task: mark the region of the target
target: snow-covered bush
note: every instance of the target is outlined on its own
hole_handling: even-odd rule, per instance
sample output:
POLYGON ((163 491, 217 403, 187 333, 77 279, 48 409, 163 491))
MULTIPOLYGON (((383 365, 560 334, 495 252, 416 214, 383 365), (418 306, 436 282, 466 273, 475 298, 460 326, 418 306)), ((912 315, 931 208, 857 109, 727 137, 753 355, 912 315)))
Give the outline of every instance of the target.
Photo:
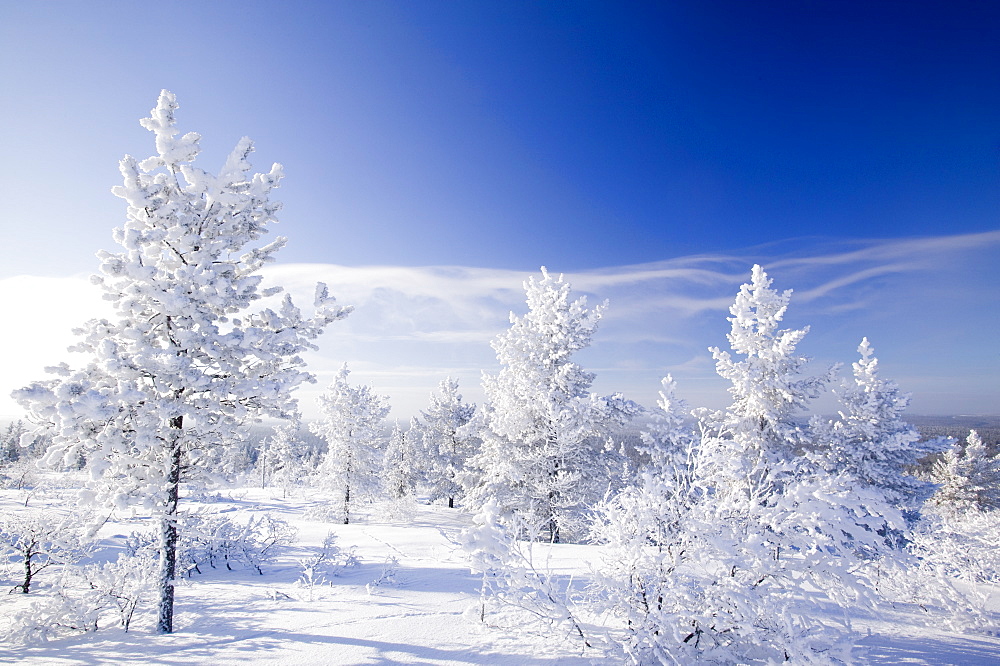
POLYGON ((890 602, 912 604, 922 609, 924 622, 931 627, 943 625, 957 631, 979 631, 996 632, 996 620, 989 611, 988 601, 992 595, 991 586, 997 584, 1000 570, 1000 557, 997 553, 996 544, 1000 538, 1000 523, 993 513, 972 512, 966 515, 942 513, 935 508, 923 511, 906 533, 906 553, 910 558, 894 563, 889 561, 880 572, 878 591, 890 602))
POLYGON ((335 544, 336 536, 333 532, 328 532, 319 550, 311 556, 297 560, 302 571, 295 585, 307 590, 311 602, 315 588, 329 583, 329 577, 336 577, 346 568, 358 565, 359 559, 355 556, 353 547, 345 551, 335 544))
POLYGON ((38 475, 37 460, 23 457, 19 459, 9 463, 0 470, 0 488, 5 488, 17 490, 25 490, 32 487, 37 483, 38 475))
POLYGON ((679 638, 669 634, 668 629, 677 620, 671 615, 679 603, 664 601, 680 595, 683 600, 686 594, 680 567, 691 560, 687 549, 691 522, 694 518, 699 488, 694 486, 698 436, 685 419, 686 405, 675 397, 676 385, 669 375, 664 381, 658 404, 660 411, 653 413, 649 427, 641 433, 639 451, 647 461, 635 480, 600 504, 591 537, 605 546, 601 565, 595 573, 593 598, 598 607, 609 610, 623 621, 626 631, 620 645, 624 654, 639 664, 665 660, 670 648, 660 649, 660 642, 677 643, 679 638))
POLYGON ((150 601, 154 597, 157 563, 156 553, 148 548, 133 555, 122 552, 115 561, 89 565, 83 568, 80 575, 93 594, 86 595, 101 606, 108 602, 117 609, 119 622, 124 631, 128 632, 133 616, 140 604, 150 601))
POLYGON ((189 576, 192 571, 201 572, 201 566, 206 564, 212 568, 224 564, 229 571, 236 564, 251 568, 263 575, 263 565, 272 561, 281 549, 294 541, 296 530, 286 522, 266 514, 252 516, 245 524, 221 515, 188 514, 184 517, 179 560, 186 569, 189 576))
POLYGON ((97 632, 109 613, 127 633, 138 605, 155 598, 157 563, 154 549, 144 549, 136 555, 125 553, 120 554, 116 561, 61 568, 60 576, 50 587, 47 595, 23 609, 14 612, 10 618, 10 629, 4 638, 13 643, 30 644, 80 633, 97 632))
POLYGON ((512 615, 512 621, 518 624, 543 624, 550 632, 553 628, 567 630, 580 639, 586 648, 591 646, 574 609, 576 605, 570 597, 572 585, 553 573, 548 565, 536 561, 536 550, 546 547, 537 545, 539 532, 548 528, 547 522, 532 526, 515 523, 522 518, 514 516, 515 525, 508 525, 494 501, 487 501, 473 519, 473 525, 461 534, 462 547, 469 558, 472 573, 481 575, 480 602, 473 612, 480 622, 486 622, 487 611, 512 615), (522 539, 515 538, 514 534, 523 535, 522 539))
POLYGON ((398 581, 396 577, 399 569, 399 559, 392 555, 388 555, 384 561, 378 576, 365 585, 366 592, 371 596, 377 594, 380 587, 390 587, 396 585, 398 581))
POLYGON ((263 565, 273 562, 280 550, 293 542, 298 531, 286 522, 266 514, 262 514, 250 519, 238 536, 234 550, 237 554, 238 560, 263 575, 263 565))
POLYGON ((31 644, 61 638, 68 635, 98 631, 101 614, 108 608, 109 600, 97 591, 87 591, 72 593, 61 587, 57 587, 53 594, 31 604, 26 608, 14 612, 10 619, 10 628, 4 638, 13 644, 31 644))
POLYGON ((925 563, 931 563, 935 571, 972 584, 1000 584, 1000 524, 1000 512, 971 510, 963 513, 930 510, 925 512, 916 527, 910 534, 909 550, 925 563))
POLYGON ((987 611, 990 586, 1000 584, 1000 513, 997 509, 1000 460, 988 452, 974 429, 968 436, 964 448, 956 442, 933 466, 930 479, 940 485, 922 511, 920 517, 906 535, 906 548, 913 558, 909 569, 894 571, 884 585, 887 596, 895 600, 917 603, 926 608, 936 607, 938 612, 928 616, 928 624, 942 622, 957 630, 996 630, 997 624, 987 611))

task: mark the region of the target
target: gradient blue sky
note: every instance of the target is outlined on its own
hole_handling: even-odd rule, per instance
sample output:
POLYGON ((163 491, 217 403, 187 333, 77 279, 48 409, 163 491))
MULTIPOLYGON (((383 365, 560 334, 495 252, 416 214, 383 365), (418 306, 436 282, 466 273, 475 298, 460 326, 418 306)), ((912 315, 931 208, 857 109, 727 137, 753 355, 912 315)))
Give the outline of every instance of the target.
MULTIPOLYGON (((54 1, 0 5, 0 231, 6 252, 0 275, 8 349, 29 344, 28 359, 48 354, 32 321, 58 330, 85 312, 42 313, 40 294, 72 294, 124 216, 124 204, 110 194, 122 154, 149 155, 152 136, 138 125, 164 87, 178 94, 180 127, 203 134, 201 167, 215 170, 241 135, 255 139, 257 169, 284 163, 282 233, 291 239, 280 259, 289 280, 324 274, 360 309, 339 333, 332 330, 315 362, 322 379, 344 360, 396 400, 399 417, 415 411, 443 373, 456 374, 474 399, 479 368, 491 368, 490 338, 504 328, 507 309, 519 310, 520 282, 543 263, 597 299, 612 298, 606 324, 585 361, 599 373, 599 385, 651 404, 659 375, 672 370, 694 402, 725 403, 724 387, 713 382, 706 346, 725 344, 727 305, 755 261, 764 264, 780 288, 795 288, 790 324, 814 326, 804 350, 819 361, 853 361, 860 336, 869 335, 887 372, 914 394, 914 410, 926 413, 1000 413, 1000 356, 997 352, 1000 277, 1000 5, 986 2, 325 2, 95 3, 54 1)), ((31 373, 7 368, 0 394, 31 373)))

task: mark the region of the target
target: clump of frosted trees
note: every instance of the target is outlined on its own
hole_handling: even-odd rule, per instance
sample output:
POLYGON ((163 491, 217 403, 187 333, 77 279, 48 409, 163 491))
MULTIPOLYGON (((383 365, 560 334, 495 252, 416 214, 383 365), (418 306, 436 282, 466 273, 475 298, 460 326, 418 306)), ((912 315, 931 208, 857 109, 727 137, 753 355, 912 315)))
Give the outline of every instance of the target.
POLYGON ((972 429, 964 442, 956 442, 934 463, 929 479, 939 485, 930 500, 931 504, 943 511, 953 513, 988 512, 1000 509, 1000 454, 989 452, 978 432, 972 429))
POLYGON ((908 535, 910 551, 917 557, 915 575, 903 580, 894 593, 904 599, 923 596, 952 611, 944 622, 956 629, 984 629, 995 631, 995 623, 986 610, 990 592, 982 586, 1000 584, 1000 553, 996 546, 1000 538, 1000 454, 988 450, 977 432, 973 429, 963 442, 956 442, 937 459, 928 476, 938 487, 923 509, 908 535), (929 586, 927 581, 937 581, 937 585, 929 586))
MULTIPOLYGON (((743 285, 731 310, 730 352, 712 348, 719 375, 730 381, 731 406, 721 411, 695 410, 696 421, 690 425, 669 378, 665 382, 656 420, 643 439, 649 462, 636 483, 605 504, 596 533, 608 543, 607 565, 601 575, 608 605, 627 620, 623 651, 635 663, 729 663, 749 660, 850 661, 852 638, 849 623, 829 622, 822 606, 832 601, 847 608, 865 607, 876 602, 866 563, 885 556, 892 548, 887 531, 904 529, 902 515, 886 496, 905 478, 904 458, 897 456, 880 468, 881 476, 863 475, 859 466, 829 464, 832 458, 858 459, 860 454, 897 441, 883 431, 837 438, 827 435, 838 426, 817 422, 805 429, 796 418, 833 378, 833 369, 815 377, 802 374, 807 359, 795 350, 809 329, 780 329, 791 292, 777 293, 763 270, 755 266, 750 283, 743 285), (814 431, 828 436, 817 442, 814 431)), ((898 406, 884 404, 892 392, 882 392, 868 406, 876 411, 898 406)), ((852 417, 842 413, 840 423, 854 424, 852 417)))
MULTIPOLYGON (((968 610, 967 598, 926 563, 930 551, 921 536, 933 533, 920 513, 935 485, 912 474, 918 460, 947 446, 946 439, 923 440, 901 417, 909 399, 892 382, 881 377, 871 343, 862 339, 852 377, 835 390, 841 408, 836 418, 807 417, 811 402, 836 381, 837 366, 816 375, 806 375, 807 358, 796 351, 809 329, 781 329, 792 291, 778 292, 758 265, 730 308, 729 350, 711 348, 718 374, 730 382, 731 405, 723 410, 689 409, 678 397, 675 382, 668 376, 637 451, 642 462, 636 474, 599 503, 589 490, 585 472, 614 487, 606 467, 615 449, 598 443, 635 410, 617 396, 601 398, 587 392, 593 377, 568 360, 571 354, 588 343, 601 313, 568 298, 568 285, 544 272, 542 280, 527 282, 529 312, 494 342, 502 373, 484 378, 483 449, 472 461, 482 480, 468 495, 481 509, 465 540, 476 571, 484 577, 478 616, 485 617, 488 607, 515 607, 564 626, 590 644, 578 616, 589 611, 539 568, 526 539, 558 541, 564 513, 585 505, 599 509, 590 537, 604 545, 604 564, 598 567, 594 593, 596 609, 618 617, 622 627, 612 652, 634 663, 726 663, 763 662, 848 663, 855 659, 850 613, 871 609, 900 591, 881 580, 892 571, 920 572, 925 586, 907 598, 939 601, 951 610, 968 610), (842 608, 841 616, 830 612, 830 603, 842 608)), ((997 493, 997 459, 987 457, 971 434, 967 447, 946 453, 935 468, 936 505, 989 508, 997 493)), ((981 543, 975 553, 992 552, 981 543)))
POLYGON ((305 473, 304 464, 305 449, 298 435, 298 423, 294 421, 285 421, 275 426, 271 435, 261 443, 257 456, 255 467, 260 479, 261 488, 276 487, 281 489, 285 498, 305 473))

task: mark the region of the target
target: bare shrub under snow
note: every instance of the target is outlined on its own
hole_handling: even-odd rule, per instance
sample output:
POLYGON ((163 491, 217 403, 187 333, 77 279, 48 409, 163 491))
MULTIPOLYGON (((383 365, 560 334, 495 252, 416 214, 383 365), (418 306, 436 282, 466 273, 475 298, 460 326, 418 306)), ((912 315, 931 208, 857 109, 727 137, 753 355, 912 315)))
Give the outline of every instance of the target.
POLYGON ((297 586, 306 590, 311 602, 316 588, 329 584, 329 578, 338 576, 346 568, 357 565, 359 561, 352 548, 345 551, 335 544, 336 536, 333 532, 328 532, 321 546, 316 553, 308 557, 299 559, 298 563, 301 568, 301 574, 296 582, 297 586))
POLYGON ((181 533, 179 562, 186 566, 188 575, 194 571, 201 573, 201 567, 205 565, 213 568, 223 565, 231 571, 234 564, 254 569, 263 576, 263 566, 272 561, 280 550, 294 541, 296 530, 284 521, 265 514, 252 517, 244 524, 226 516, 201 514, 188 514, 183 519, 183 529, 181 533))
POLYGON ((86 554, 89 546, 89 536, 86 530, 86 519, 79 515, 68 516, 52 511, 41 510, 28 513, 10 513, 0 514, 0 551, 4 556, 8 575, 18 581, 12 591, 28 594, 38 574, 53 566, 76 562, 86 554))

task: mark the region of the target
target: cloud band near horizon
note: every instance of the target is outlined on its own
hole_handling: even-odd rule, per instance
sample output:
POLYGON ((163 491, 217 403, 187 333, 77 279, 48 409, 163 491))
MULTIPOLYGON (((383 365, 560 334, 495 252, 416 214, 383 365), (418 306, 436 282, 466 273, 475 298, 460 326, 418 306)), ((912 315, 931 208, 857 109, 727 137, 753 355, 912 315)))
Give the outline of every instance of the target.
MULTIPOLYGON (((865 335, 872 341, 883 373, 913 394, 912 414, 1000 414, 1000 354, 997 349, 1000 314, 996 267, 1000 265, 1000 230, 985 233, 876 241, 852 241, 805 238, 764 245, 727 255, 693 255, 645 264, 565 272, 576 294, 587 296, 589 303, 611 302, 592 345, 576 360, 597 374, 594 390, 603 393, 619 392, 652 408, 661 377, 669 372, 678 380, 680 394, 694 406, 720 407, 728 403, 725 383, 715 375, 708 346, 727 347, 728 309, 754 262, 763 265, 777 288, 794 290, 785 326, 812 328, 799 348, 819 366, 856 361, 856 346, 865 335)), ((315 398, 343 362, 350 364, 352 381, 370 383, 390 397, 394 417, 404 420, 426 406, 429 394, 446 375, 458 378, 467 400, 481 402, 480 374, 498 369, 489 341, 508 326, 509 312, 520 314, 525 310, 522 284, 529 274, 514 270, 451 266, 408 267, 278 263, 264 268, 265 284, 284 286, 301 306, 308 305, 316 281, 325 281, 339 302, 356 306, 350 318, 333 324, 307 359, 319 382, 300 389, 300 405, 306 417, 315 416, 315 398)), ((0 345, 8 351, 5 371, 0 377, 0 414, 21 415, 9 392, 44 376, 42 368, 66 360, 72 365, 82 362, 64 349, 74 341, 70 330, 91 317, 111 315, 110 307, 86 276, 56 277, 20 276, 0 280, 0 304, 8 319, 0 331, 0 345)), ((832 410, 833 402, 820 400, 816 409, 832 410)))

